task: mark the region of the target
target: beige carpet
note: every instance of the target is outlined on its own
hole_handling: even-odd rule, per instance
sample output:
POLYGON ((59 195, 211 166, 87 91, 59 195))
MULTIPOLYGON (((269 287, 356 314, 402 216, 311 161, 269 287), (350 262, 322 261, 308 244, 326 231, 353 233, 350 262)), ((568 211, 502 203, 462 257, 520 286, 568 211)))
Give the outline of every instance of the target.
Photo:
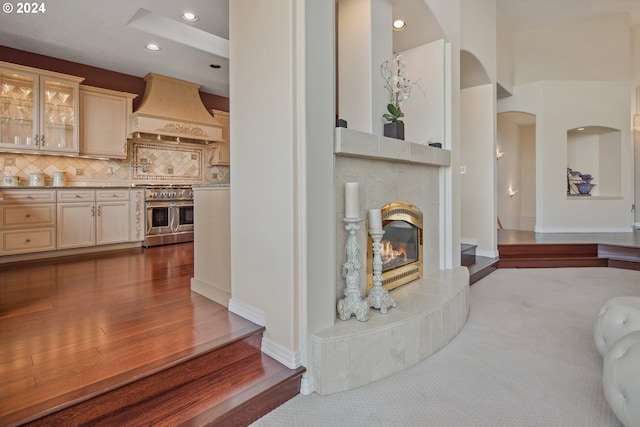
POLYGON ((471 309, 468 322, 459 335, 441 351, 410 369, 361 388, 328 396, 298 396, 255 422, 252 426, 515 426, 561 426, 565 427, 620 426, 604 399, 601 381, 602 362, 593 342, 592 333, 595 314, 599 306, 610 297, 621 295, 640 295, 640 272, 608 268, 578 268, 574 269, 499 269, 471 287, 471 309))

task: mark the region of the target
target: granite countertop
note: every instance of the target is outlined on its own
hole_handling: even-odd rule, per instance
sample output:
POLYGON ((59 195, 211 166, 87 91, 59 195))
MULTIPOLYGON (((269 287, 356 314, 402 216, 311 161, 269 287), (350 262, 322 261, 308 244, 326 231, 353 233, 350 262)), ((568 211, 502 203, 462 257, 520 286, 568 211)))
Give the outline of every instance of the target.
POLYGON ((115 188, 141 188, 139 187, 134 187, 120 184, 122 185, 100 185, 66 186, 4 186, 0 186, 0 191, 5 190, 53 190, 76 189, 92 189, 115 188))
POLYGON ((231 184, 227 183, 209 183, 205 184, 195 184, 191 187, 195 189, 200 188, 221 188, 219 187, 226 188, 224 187, 229 188, 231 184))

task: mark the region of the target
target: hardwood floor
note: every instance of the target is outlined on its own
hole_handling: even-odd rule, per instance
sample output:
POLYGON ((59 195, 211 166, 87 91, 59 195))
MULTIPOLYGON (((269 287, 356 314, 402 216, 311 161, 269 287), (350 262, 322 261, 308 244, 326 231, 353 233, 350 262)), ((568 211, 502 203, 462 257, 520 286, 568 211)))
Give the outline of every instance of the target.
POLYGON ((134 381, 223 344, 231 337, 258 332, 257 354, 263 328, 229 312, 224 307, 190 291, 190 280, 193 275, 193 243, 185 243, 101 254, 0 266, 0 377, 0 425, 18 424, 36 419, 134 381))

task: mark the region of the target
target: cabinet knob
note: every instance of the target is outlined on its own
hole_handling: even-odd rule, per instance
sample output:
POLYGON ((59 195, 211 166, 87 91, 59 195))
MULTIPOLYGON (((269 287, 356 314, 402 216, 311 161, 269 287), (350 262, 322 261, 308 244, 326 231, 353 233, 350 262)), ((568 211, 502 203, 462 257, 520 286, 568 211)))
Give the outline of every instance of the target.
POLYGON ((26 239, 25 243, 28 243, 26 244, 31 243, 31 239, 26 239))
POLYGON ((30 218, 31 216, 32 215, 28 213, 24 216, 27 218, 30 218))
POLYGON ((77 198, 81 198, 81 195, 80 194, 76 194, 75 198, 76 197, 77 198))

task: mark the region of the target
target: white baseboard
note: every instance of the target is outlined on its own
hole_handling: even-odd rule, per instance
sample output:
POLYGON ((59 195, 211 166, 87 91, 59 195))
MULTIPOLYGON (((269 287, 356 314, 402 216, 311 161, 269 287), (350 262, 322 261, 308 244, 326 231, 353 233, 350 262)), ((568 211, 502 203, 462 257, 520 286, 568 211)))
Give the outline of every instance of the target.
POLYGON ((210 283, 205 282, 195 277, 191 279, 191 290, 199 294, 204 296, 209 299, 226 307, 229 307, 229 301, 231 296, 229 292, 222 290, 218 288, 214 285, 210 283))
POLYGON ((237 299, 231 298, 229 302, 228 310, 233 313, 238 315, 248 320, 261 326, 266 326, 266 322, 265 315, 263 311, 247 304, 237 299))
POLYGON ((620 227, 598 228, 582 228, 560 227, 552 227, 544 228, 536 226, 535 232, 540 233, 620 233, 633 232, 633 227, 629 226, 627 227, 620 227))
POLYGON ((269 338, 263 337, 261 351, 276 360, 290 369, 295 369, 301 366, 301 356, 300 352, 293 352, 270 340, 269 338))
POLYGON ((498 256, 498 251, 484 250, 480 250, 476 249, 476 256, 491 258, 497 258, 498 256))
POLYGON ((313 377, 307 372, 305 372, 302 377, 301 379, 300 394, 305 395, 311 395, 315 390, 315 385, 313 377))

